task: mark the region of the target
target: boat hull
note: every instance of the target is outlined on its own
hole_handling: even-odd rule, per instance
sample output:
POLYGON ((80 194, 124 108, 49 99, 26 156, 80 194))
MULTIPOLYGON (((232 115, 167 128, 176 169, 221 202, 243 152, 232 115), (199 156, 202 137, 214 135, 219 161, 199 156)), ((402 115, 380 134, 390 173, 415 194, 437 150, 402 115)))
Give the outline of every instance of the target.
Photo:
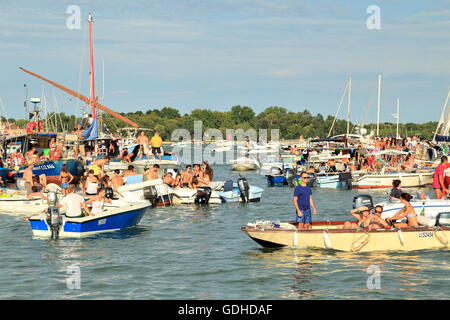
POLYGON ((343 251, 373 252, 378 251, 409 251, 429 249, 449 249, 450 227, 431 228, 427 227, 396 229, 384 230, 386 229, 379 229, 372 231, 364 231, 360 229, 337 229, 333 222, 326 223, 313 223, 313 229, 307 230, 296 230, 296 227, 287 229, 283 228, 262 229, 257 227, 251 226, 242 227, 241 230, 258 243, 265 247, 277 247, 290 246, 303 249, 308 248, 329 249, 343 251))

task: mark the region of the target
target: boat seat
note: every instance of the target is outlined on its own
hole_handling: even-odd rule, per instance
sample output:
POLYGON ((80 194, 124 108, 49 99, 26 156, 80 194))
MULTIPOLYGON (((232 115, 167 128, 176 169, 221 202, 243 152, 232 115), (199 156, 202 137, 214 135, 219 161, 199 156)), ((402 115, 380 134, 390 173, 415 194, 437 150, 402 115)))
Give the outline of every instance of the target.
POLYGON ((223 191, 225 192, 232 191, 233 189, 233 180, 228 180, 224 183, 223 187, 223 191))

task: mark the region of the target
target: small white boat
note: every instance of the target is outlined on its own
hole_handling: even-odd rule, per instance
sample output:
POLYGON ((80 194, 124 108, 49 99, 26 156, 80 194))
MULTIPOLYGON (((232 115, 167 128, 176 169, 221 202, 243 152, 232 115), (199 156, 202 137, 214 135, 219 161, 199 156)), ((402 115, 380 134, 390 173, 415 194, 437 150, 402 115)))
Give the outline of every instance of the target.
POLYGON ((232 170, 235 171, 252 171, 257 170, 261 167, 257 159, 244 157, 240 157, 238 158, 229 162, 232 166, 232 170))
POLYGON ((402 188, 415 187, 420 187, 432 184, 434 172, 426 169, 422 169, 415 172, 388 172, 376 174, 371 173, 358 176, 353 178, 352 184, 352 188, 357 189, 382 188, 392 188, 392 184, 393 180, 401 180, 402 188))
POLYGON ((6 189, 0 196, 0 213, 29 215, 43 212, 48 206, 47 201, 40 197, 27 198, 26 192, 20 190, 6 189))

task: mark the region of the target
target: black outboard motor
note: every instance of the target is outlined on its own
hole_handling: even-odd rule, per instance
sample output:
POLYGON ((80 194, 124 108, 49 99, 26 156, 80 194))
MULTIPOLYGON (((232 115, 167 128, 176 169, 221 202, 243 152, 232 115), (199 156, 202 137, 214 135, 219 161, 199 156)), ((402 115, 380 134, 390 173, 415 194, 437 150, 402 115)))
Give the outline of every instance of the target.
POLYGON ((249 185, 247 179, 243 177, 240 177, 237 182, 239 191, 240 191, 240 195, 243 202, 247 203, 250 201, 249 196, 249 185))
POLYGON ((364 206, 368 206, 369 208, 373 208, 373 201, 371 196, 369 195, 358 195, 360 196, 355 196, 353 200, 353 209, 355 209, 364 206))
POLYGON ((151 206, 156 206, 158 197, 158 194, 155 186, 148 186, 143 189, 143 193, 144 199, 148 200, 153 205, 151 206))
POLYGON ((345 189, 349 189, 351 188, 352 176, 350 172, 341 172, 343 173, 339 173, 339 181, 342 182, 343 188, 345 189))
POLYGON ((61 218, 59 207, 56 206, 57 202, 57 197, 56 193, 50 191, 47 198, 47 202, 49 206, 47 212, 46 221, 51 231, 51 239, 55 241, 58 237, 60 228, 62 224, 62 216, 61 218))
POLYGON ((291 187, 295 185, 294 181, 296 177, 296 175, 292 169, 288 168, 286 169, 285 170, 284 175, 286 183, 291 187))
POLYGON ((198 187, 197 190, 197 194, 195 199, 195 203, 198 204, 208 204, 212 192, 210 187, 198 187))
POLYGON ((438 226, 450 226, 450 212, 441 212, 443 213, 439 213, 436 217, 436 221, 435 225, 438 226))
POLYGON ((114 192, 112 188, 111 187, 107 187, 106 189, 105 187, 105 197, 108 199, 112 199, 114 195, 114 192))

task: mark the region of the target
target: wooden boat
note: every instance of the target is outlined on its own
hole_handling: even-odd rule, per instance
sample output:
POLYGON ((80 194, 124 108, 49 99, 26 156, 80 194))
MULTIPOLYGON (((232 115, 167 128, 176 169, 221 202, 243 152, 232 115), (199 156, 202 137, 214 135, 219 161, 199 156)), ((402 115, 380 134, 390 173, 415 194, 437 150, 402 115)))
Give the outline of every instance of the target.
POLYGON ((329 249, 343 251, 370 252, 375 251, 408 251, 428 249, 448 249, 450 236, 450 219, 447 218, 447 222, 444 226, 439 224, 435 227, 412 227, 397 229, 376 229, 371 231, 367 231, 362 229, 340 229, 338 227, 343 225, 343 221, 312 222, 312 229, 304 229, 298 230, 295 223, 273 223, 269 221, 263 222, 259 222, 242 227, 241 230, 258 243, 265 247, 277 247, 290 246, 298 248, 310 248, 329 249))
MULTIPOLYGON (((136 226, 140 221, 146 210, 152 205, 147 201, 139 201, 127 202, 119 200, 113 200, 111 204, 105 203, 103 212, 94 216, 90 216, 78 218, 70 218, 65 216, 61 216, 61 221, 57 228, 58 238, 80 238, 94 235, 100 233, 116 231, 122 229, 136 226)), ((48 238, 52 237, 52 227, 46 214, 40 214, 29 218, 30 225, 34 236, 48 238)))

